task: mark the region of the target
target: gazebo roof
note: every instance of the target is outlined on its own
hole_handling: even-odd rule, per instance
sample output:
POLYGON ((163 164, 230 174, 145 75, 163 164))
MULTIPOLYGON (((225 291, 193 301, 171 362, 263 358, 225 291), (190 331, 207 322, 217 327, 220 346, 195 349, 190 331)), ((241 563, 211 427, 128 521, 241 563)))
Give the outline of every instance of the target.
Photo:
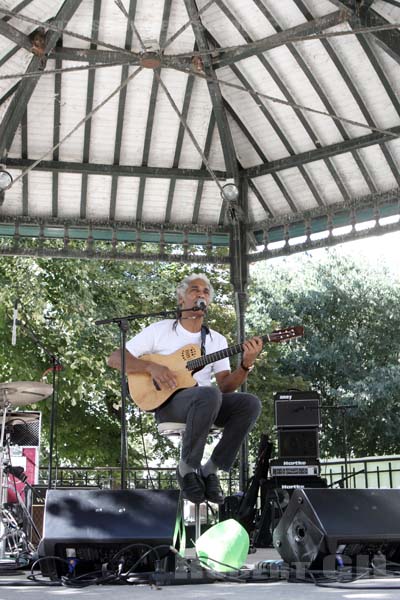
POLYGON ((400 177, 400 29, 400 1, 388 0, 0 0, 0 161, 15 179, 0 208, 0 252, 16 254, 74 255, 165 259, 230 261, 229 241, 238 223, 247 236, 249 261, 398 228, 400 177), (239 201, 232 203, 222 200, 221 187, 230 180, 239 186, 239 201))

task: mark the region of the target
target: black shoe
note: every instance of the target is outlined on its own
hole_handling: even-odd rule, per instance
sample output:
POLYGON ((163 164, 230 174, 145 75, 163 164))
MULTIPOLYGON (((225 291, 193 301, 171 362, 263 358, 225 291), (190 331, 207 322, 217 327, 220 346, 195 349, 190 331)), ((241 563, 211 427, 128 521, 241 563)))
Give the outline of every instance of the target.
POLYGON ((225 498, 217 474, 212 473, 207 476, 202 478, 205 484, 205 496, 207 500, 214 503, 221 504, 224 502, 225 498))
POLYGON ((205 499, 205 485, 202 478, 195 472, 191 472, 182 477, 179 471, 178 466, 176 470, 178 484, 182 492, 183 497, 188 500, 194 503, 202 503, 205 499))

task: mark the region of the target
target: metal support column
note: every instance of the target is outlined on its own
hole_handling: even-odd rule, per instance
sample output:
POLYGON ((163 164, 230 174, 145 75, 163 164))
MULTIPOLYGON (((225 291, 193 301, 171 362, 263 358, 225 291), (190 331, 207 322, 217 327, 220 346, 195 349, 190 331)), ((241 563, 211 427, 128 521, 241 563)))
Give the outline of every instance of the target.
MULTIPOLYGON (((230 237, 230 279, 234 290, 236 315, 237 319, 237 338, 240 344, 245 338, 245 314, 247 302, 248 264, 247 258, 248 250, 248 242, 245 218, 247 214, 248 196, 248 184, 247 179, 241 179, 239 186, 239 210, 235 217, 231 218, 230 237)), ((241 490, 246 489, 248 478, 248 443, 247 439, 243 442, 240 453, 239 485, 241 490)), ((247 387, 246 382, 241 386, 241 390, 245 391, 247 387)), ((231 215, 235 214, 231 211, 231 215)))

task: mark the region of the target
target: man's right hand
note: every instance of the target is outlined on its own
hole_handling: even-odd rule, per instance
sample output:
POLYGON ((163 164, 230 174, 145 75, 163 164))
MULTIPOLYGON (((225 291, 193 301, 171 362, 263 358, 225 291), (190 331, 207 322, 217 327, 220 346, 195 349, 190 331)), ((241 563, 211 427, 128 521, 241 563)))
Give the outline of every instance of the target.
POLYGON ((165 388, 173 390, 177 388, 177 381, 172 371, 168 367, 155 363, 148 363, 146 370, 150 375, 155 383, 161 388, 165 388))

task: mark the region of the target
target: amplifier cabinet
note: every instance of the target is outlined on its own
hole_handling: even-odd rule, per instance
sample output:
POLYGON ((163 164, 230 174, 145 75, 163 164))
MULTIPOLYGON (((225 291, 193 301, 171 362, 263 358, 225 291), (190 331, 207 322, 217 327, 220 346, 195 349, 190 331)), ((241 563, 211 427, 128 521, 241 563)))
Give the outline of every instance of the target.
POLYGON ((290 392, 286 393, 280 393, 275 395, 275 424, 277 429, 284 428, 319 428, 321 424, 320 407, 320 400, 319 395, 315 392, 290 392))

